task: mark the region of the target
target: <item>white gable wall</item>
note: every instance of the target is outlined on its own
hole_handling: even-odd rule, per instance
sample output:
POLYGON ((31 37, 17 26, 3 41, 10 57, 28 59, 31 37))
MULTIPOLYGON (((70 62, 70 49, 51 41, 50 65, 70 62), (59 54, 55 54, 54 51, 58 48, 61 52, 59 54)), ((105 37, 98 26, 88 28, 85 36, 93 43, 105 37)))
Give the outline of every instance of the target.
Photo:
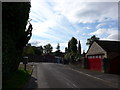
POLYGON ((86 56, 87 58, 87 55, 91 55, 104 54, 103 59, 104 57, 107 58, 107 52, 95 42, 94 41, 87 53, 86 56))

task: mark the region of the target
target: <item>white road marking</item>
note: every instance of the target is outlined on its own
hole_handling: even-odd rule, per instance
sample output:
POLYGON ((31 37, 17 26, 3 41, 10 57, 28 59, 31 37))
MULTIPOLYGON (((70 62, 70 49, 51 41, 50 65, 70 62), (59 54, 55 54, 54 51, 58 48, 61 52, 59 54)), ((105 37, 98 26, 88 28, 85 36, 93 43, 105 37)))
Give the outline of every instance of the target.
POLYGON ((74 87, 79 88, 74 84, 72 83, 74 87))
MULTIPOLYGON (((72 70, 85 75, 99 80, 109 83, 113 84, 115 84, 109 81, 104 80, 100 78, 87 74, 83 72, 72 69, 70 70, 72 70)), ((114 86, 112 86, 112 87, 116 87, 114 86)), ((117 87, 117 84, 116 86, 117 87)))
POLYGON ((72 88, 78 88, 77 86, 68 79, 67 78, 63 78, 67 81, 66 84, 72 88), (74 86, 75 87, 73 87, 73 86, 74 86))
POLYGON ((67 85, 71 87, 71 86, 67 81, 66 83, 67 85))

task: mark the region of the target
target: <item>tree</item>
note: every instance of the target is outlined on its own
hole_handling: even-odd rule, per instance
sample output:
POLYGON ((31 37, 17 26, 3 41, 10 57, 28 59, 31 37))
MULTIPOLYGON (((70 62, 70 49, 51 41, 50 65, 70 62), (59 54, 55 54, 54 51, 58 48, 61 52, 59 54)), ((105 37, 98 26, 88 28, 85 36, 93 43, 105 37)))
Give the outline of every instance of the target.
POLYGON ((73 37, 72 38, 70 41, 70 51, 74 53, 77 53, 77 39, 73 37))
POLYGON ((81 54, 81 46, 80 41, 79 39, 78 46, 78 54, 82 55, 81 54))
POLYGON ((30 45, 32 44, 26 44, 28 45, 24 48, 23 53, 23 55, 30 55, 35 54, 34 48, 30 45))
POLYGON ((65 53, 67 53, 68 52, 68 48, 66 46, 65 48, 65 53))
POLYGON ((52 52, 53 48, 51 45, 52 44, 47 44, 46 46, 45 44, 43 51, 44 49, 44 53, 48 54, 52 52))
POLYGON ((66 53, 64 56, 64 59, 68 61, 69 63, 70 59, 70 55, 71 57, 70 53, 66 53))
POLYGON ((70 41, 68 43, 68 47, 67 52, 71 52, 70 41))
POLYGON ((86 40, 88 41, 87 42, 86 45, 90 46, 93 42, 100 39, 101 38, 99 38, 94 35, 90 38, 86 40))
POLYGON ((68 46, 68 50, 66 47, 67 52, 64 57, 66 59, 72 63, 75 63, 76 61, 77 47, 77 39, 76 38, 72 37, 70 41, 69 39, 68 46))
POLYGON ((39 50, 39 54, 40 56, 43 52, 43 48, 44 47, 40 46, 38 47, 37 48, 38 52, 39 50))
POLYGON ((43 53, 43 47, 42 46, 36 47, 37 46, 33 46, 34 51, 36 55, 42 55, 43 53))
POLYGON ((22 58, 22 54, 24 46, 27 44, 32 34, 32 26, 29 22, 29 26, 27 30, 26 28, 26 24, 27 26, 29 16, 30 8, 31 7, 30 2, 12 2, 6 3, 8 2, 3 2, 2 5, 2 26, 3 24, 2 29, 3 29, 2 32, 2 45, 3 43, 2 48, 3 52, 2 53, 2 60, 3 58, 2 65, 2 70, 3 76, 6 76, 17 70, 20 62, 22 58))
POLYGON ((60 51, 60 46, 58 42, 57 48, 56 46, 57 51, 60 51))
POLYGON ((59 42, 56 48, 57 49, 54 53, 55 56, 57 56, 61 57, 62 56, 62 52, 60 50, 60 45, 59 42))

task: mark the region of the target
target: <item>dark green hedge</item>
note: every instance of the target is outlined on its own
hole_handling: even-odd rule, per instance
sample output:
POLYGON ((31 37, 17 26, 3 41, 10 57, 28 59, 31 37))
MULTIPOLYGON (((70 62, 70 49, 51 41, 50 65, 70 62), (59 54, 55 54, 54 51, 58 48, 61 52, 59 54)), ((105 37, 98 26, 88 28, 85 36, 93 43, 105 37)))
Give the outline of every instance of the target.
POLYGON ((22 52, 23 48, 28 41, 26 36, 25 33, 26 26, 29 18, 30 6, 31 8, 30 2, 3 2, 2 5, 2 70, 3 76, 5 76, 11 73, 12 72, 16 71, 18 69, 18 65, 19 65, 22 54, 22 52))

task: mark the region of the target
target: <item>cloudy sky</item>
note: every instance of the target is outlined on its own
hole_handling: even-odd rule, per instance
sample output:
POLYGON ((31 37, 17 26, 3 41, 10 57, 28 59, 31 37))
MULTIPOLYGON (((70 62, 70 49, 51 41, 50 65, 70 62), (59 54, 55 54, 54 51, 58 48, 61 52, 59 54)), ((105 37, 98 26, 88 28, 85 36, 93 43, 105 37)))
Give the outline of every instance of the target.
POLYGON ((64 51, 64 48, 67 47, 67 44, 69 40, 73 37, 74 37, 78 40, 80 40, 82 46, 82 50, 87 50, 88 46, 86 46, 87 39, 91 37, 92 35, 96 35, 98 37, 102 40, 117 40, 118 38, 118 4, 117 0, 116 2, 99 2, 92 0, 91 2, 87 2, 87 0, 83 2, 82 0, 31 0, 31 6, 30 19, 32 19, 31 22, 33 26, 33 30, 32 32, 33 34, 29 42, 30 43, 32 43, 32 45, 40 46, 41 45, 43 46, 49 43, 53 46, 54 50, 53 51, 57 50, 56 49, 57 43, 60 43, 60 47, 61 51, 64 51))

